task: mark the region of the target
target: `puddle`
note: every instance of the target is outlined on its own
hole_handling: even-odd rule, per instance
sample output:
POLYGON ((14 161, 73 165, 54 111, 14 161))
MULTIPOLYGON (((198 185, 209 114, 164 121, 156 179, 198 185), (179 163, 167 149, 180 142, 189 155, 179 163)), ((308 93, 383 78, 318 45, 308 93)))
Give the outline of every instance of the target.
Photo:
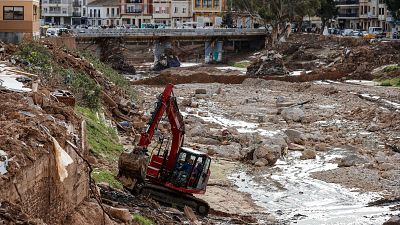
POLYGON ((323 224, 372 224, 381 224, 389 218, 386 214, 389 212, 389 207, 366 207, 369 202, 378 199, 380 196, 374 193, 361 193, 341 186, 337 184, 329 183, 311 178, 310 174, 314 172, 328 170, 337 168, 337 164, 328 162, 335 158, 339 158, 346 154, 343 149, 335 149, 314 160, 299 160, 301 152, 290 152, 287 161, 279 160, 275 166, 271 168, 266 168, 261 171, 255 172, 249 168, 245 168, 241 171, 231 175, 229 178, 239 189, 237 190, 250 194, 256 204, 275 214, 276 217, 281 220, 298 224, 316 225, 323 224))

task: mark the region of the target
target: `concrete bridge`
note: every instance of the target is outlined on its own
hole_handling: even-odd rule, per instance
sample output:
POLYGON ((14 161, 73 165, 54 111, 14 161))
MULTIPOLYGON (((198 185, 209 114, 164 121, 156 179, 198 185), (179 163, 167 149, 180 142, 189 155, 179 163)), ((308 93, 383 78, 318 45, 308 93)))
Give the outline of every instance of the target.
POLYGON ((222 60, 224 43, 231 42, 235 47, 235 42, 241 43, 241 42, 246 41, 252 43, 263 43, 268 33, 266 29, 250 29, 231 28, 227 29, 77 29, 73 30, 76 41, 80 43, 91 42, 98 42, 99 40, 110 39, 117 39, 126 43, 153 43, 154 61, 155 63, 159 61, 162 54, 164 54, 166 49, 172 48, 172 42, 203 42, 205 50, 204 53, 204 62, 207 63, 214 61, 220 62, 222 60))

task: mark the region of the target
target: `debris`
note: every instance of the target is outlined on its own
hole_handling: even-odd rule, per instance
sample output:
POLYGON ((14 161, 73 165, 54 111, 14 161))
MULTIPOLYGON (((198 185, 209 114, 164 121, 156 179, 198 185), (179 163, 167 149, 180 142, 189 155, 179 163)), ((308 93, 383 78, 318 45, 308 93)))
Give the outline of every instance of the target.
POLYGON ((305 115, 304 111, 301 108, 297 107, 289 107, 291 108, 286 108, 282 110, 281 114, 284 120, 285 119, 287 121, 300 122, 304 119, 305 115))
POLYGON ((7 172, 8 160, 9 162, 7 155, 7 153, 2 150, 0 150, 0 174, 3 175, 7 173, 8 171, 7 172))
POLYGON ((107 211, 109 215, 116 219, 123 222, 128 223, 132 221, 132 216, 128 209, 112 207, 113 206, 104 206, 105 210, 107 211))
POLYGON ((277 52, 273 50, 268 50, 259 57, 256 62, 252 63, 248 68, 247 73, 247 75, 259 76, 272 75, 288 75, 289 73, 284 64, 282 55, 277 52))
POLYGON ((202 224, 197 220, 197 218, 192 209, 193 208, 191 208, 187 206, 184 207, 184 212, 186 216, 191 222, 192 225, 198 225, 202 224))
POLYGON ((301 160, 315 159, 316 157, 316 152, 313 150, 307 149, 303 151, 301 156, 300 157, 301 160))
POLYGON ((75 96, 74 98, 73 94, 68 91, 64 90, 57 90, 53 92, 52 91, 51 96, 55 98, 60 102, 64 103, 66 105, 74 107, 76 103, 75 100, 75 96))
POLYGON ((387 221, 382 224, 384 225, 400 225, 400 215, 396 215, 394 216, 393 216, 387 221))
POLYGON ((73 160, 65 151, 59 144, 57 140, 53 137, 51 137, 51 138, 53 142, 53 153, 55 157, 56 167, 59 177, 59 178, 62 183, 67 176, 68 178, 68 173, 66 169, 66 168, 69 164, 73 163, 73 160))

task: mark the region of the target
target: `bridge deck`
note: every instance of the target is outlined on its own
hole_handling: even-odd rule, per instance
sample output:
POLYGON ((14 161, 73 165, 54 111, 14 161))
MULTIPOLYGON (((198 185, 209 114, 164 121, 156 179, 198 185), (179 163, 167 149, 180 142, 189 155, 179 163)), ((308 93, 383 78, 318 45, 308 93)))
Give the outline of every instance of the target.
POLYGON ((122 37, 130 39, 151 39, 168 38, 183 39, 204 38, 221 37, 229 39, 246 38, 253 36, 265 36, 268 32, 264 29, 75 29, 73 31, 76 37, 81 39, 102 38, 111 38, 122 37))

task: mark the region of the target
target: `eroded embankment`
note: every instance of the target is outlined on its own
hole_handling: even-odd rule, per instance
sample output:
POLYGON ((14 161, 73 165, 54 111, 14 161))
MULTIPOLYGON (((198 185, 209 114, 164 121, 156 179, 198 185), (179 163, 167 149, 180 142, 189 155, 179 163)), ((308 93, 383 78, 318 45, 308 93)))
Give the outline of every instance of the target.
MULTIPOLYGON (((175 84, 198 83, 211 83, 234 84, 241 84, 246 79, 250 78, 249 76, 237 75, 211 75, 207 73, 199 72, 184 76, 186 75, 179 75, 172 73, 163 73, 158 76, 142 80, 130 82, 135 85, 165 85, 169 83, 175 84)), ((323 73, 306 74, 297 76, 269 76, 255 77, 251 76, 251 78, 258 78, 266 80, 274 80, 292 82, 305 82, 317 80, 336 80, 345 77, 346 75, 345 73, 333 72, 327 72, 323 73)))

